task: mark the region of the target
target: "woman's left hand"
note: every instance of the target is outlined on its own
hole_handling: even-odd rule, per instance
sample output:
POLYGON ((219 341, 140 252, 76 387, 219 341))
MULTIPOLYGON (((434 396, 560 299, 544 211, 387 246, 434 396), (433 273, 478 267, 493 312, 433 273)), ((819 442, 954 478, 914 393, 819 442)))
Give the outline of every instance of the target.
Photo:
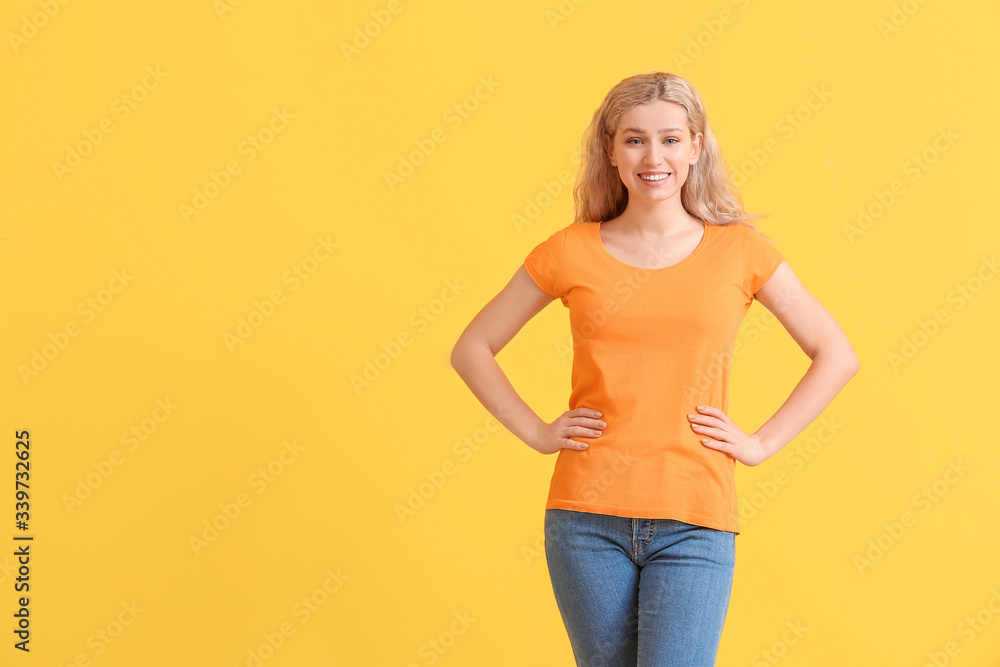
POLYGON ((692 430, 700 436, 703 445, 726 453, 747 466, 755 466, 770 457, 757 434, 747 434, 721 410, 712 406, 698 406, 694 415, 689 414, 688 417, 692 430))

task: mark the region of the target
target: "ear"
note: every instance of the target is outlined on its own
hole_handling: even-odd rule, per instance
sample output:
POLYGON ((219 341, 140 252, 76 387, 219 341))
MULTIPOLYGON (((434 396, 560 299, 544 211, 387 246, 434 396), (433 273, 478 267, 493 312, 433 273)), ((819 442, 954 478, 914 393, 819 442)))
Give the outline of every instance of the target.
POLYGON ((617 166, 615 159, 613 155, 613 142, 611 138, 606 135, 604 137, 604 143, 605 153, 610 162, 612 166, 617 166))
POLYGON ((698 132, 695 136, 692 142, 692 160, 690 164, 693 165, 698 162, 703 146, 702 144, 704 136, 702 132, 698 132))

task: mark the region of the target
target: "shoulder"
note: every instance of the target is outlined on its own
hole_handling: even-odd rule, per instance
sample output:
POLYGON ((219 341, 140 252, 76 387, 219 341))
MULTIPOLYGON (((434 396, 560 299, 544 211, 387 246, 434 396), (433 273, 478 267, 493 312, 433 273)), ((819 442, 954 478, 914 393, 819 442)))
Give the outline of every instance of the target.
POLYGON ((731 222, 727 223, 705 223, 714 228, 713 232, 719 235, 726 235, 737 238, 742 238, 745 231, 750 231, 750 229, 747 225, 737 222, 731 222))
POLYGON ((543 232, 533 232, 534 236, 539 239, 563 239, 567 237, 576 236, 586 232, 586 226, 593 223, 575 222, 563 227, 547 233, 543 232))
POLYGON ((583 236, 591 232, 594 227, 600 224, 599 222, 573 222, 559 230, 559 233, 567 237, 576 237, 583 236))
POLYGON ((739 223, 715 223, 704 221, 706 227, 705 234, 711 234, 710 245, 715 253, 739 253, 743 244, 743 237, 745 226, 739 223))
POLYGON ((548 245, 564 248, 568 245, 573 245, 578 242, 583 242, 587 240, 593 232, 593 227, 600 223, 580 222, 574 222, 552 232, 546 237, 542 237, 541 242, 548 245))
POLYGON ((740 224, 742 242, 745 248, 752 250, 770 247, 774 247, 777 242, 764 232, 755 226, 751 226, 740 224))
POLYGON ((758 247, 764 245, 774 245, 774 241, 756 226, 739 222, 729 222, 731 223, 717 224, 708 223, 715 227, 714 233, 720 237, 727 237, 746 248, 758 247))

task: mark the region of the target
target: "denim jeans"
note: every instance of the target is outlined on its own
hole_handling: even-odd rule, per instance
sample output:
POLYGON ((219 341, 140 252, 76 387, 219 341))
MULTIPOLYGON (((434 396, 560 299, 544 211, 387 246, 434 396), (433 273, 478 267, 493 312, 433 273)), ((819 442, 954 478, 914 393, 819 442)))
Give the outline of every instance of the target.
POLYGON ((730 599, 735 562, 735 534, 671 519, 624 518, 610 515, 559 509, 546 509, 544 526, 546 559, 556 599, 578 666, 596 667, 713 667, 730 599))

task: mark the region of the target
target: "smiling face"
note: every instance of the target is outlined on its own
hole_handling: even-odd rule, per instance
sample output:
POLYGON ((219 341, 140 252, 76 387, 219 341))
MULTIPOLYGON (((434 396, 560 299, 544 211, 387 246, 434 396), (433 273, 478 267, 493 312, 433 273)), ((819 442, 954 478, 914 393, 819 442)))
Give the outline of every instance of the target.
POLYGON ((702 132, 697 133, 692 141, 684 109, 679 105, 659 99, 652 103, 637 105, 622 115, 613 141, 608 141, 608 152, 612 165, 617 167, 621 180, 628 190, 630 197, 637 197, 650 201, 667 200, 679 193, 691 167, 697 160, 701 150, 702 132))

